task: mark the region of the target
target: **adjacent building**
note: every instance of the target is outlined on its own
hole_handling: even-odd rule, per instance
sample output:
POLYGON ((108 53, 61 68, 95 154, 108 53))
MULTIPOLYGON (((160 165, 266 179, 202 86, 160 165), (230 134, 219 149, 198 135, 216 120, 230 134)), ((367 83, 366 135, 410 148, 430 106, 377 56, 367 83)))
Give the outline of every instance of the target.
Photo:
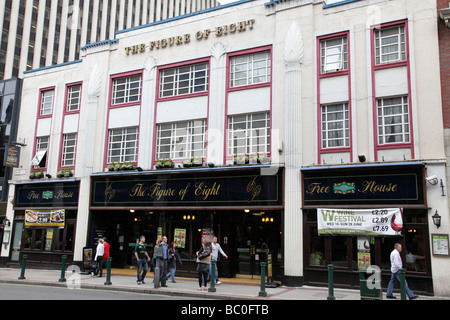
POLYGON ((92 247, 98 237, 106 236, 111 244, 113 262, 118 268, 133 264, 132 248, 141 233, 147 236, 150 252, 157 238, 164 235, 177 242, 184 262, 179 271, 182 275, 195 275, 195 254, 202 241, 216 235, 230 258, 217 264, 222 275, 259 274, 259 261, 269 259, 271 276, 286 285, 326 284, 328 264, 334 264, 336 285, 359 287, 359 270, 372 264, 380 267, 383 287, 390 278, 389 254, 396 242, 402 243, 410 287, 418 293, 448 295, 448 251, 449 217, 442 109, 436 1, 277 1, 243 0, 194 14, 145 24, 117 32, 108 40, 83 45, 79 59, 52 67, 29 70, 24 74, 21 115, 17 137, 27 144, 21 149, 20 164, 10 183, 7 217, 11 222, 11 239, 2 247, 1 256, 16 264, 26 252, 29 263, 59 265, 63 254, 74 264, 83 265, 83 248, 92 247), (442 218, 439 227, 432 220, 436 213, 442 218), (368 222, 370 230, 358 228, 368 222))

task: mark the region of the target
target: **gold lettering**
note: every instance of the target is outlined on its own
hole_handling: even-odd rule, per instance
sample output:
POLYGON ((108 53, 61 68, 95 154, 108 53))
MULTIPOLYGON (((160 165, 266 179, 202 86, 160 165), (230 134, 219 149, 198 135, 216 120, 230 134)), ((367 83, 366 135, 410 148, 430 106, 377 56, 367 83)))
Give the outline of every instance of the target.
POLYGON ((131 197, 141 197, 145 196, 145 192, 142 187, 143 187, 143 184, 136 184, 136 185, 132 187, 131 192, 129 195, 131 197))
POLYGON ((183 38, 180 36, 176 36, 176 45, 181 45, 183 41, 183 38))
POLYGON ((39 199, 39 193, 37 193, 34 191, 30 191, 27 197, 27 199, 31 200, 32 199, 39 199))
POLYGON ((381 193, 394 192, 398 191, 398 186, 399 185, 390 183, 388 184, 377 184, 376 181, 372 180, 367 180, 363 182, 363 188, 358 190, 359 192, 364 193, 370 192, 371 193, 381 193))
POLYGON ((189 43, 190 41, 190 34, 185 34, 184 37, 184 43, 189 43))
POLYGON ((145 44, 140 44, 139 48, 139 52, 141 53, 145 52, 145 44))
POLYGON ((216 27, 215 32, 216 37, 219 37, 223 35, 223 27, 216 27))
POLYGON ((308 190, 307 188, 306 193, 311 194, 317 193, 318 194, 329 193, 330 189, 330 187, 328 186, 322 186, 322 184, 320 183, 312 183, 308 185, 308 190))
POLYGON ((203 200, 207 200, 211 195, 219 195, 220 185, 220 183, 218 186, 216 182, 215 181, 212 187, 208 187, 204 182, 200 182, 195 185, 196 189, 194 192, 194 194, 198 196, 201 195, 203 200))

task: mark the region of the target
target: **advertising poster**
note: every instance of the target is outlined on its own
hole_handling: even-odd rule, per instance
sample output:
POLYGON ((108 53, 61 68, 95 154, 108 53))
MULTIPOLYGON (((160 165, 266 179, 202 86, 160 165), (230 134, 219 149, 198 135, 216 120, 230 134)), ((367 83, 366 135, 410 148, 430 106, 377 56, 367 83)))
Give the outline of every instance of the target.
POLYGON ((403 223, 402 208, 376 209, 333 209, 329 208, 323 209, 318 208, 317 211, 318 235, 355 235, 378 236, 396 236, 400 235, 403 227, 403 223))
POLYGON ((178 248, 185 248, 186 242, 186 229, 175 229, 174 232, 174 241, 177 245, 178 248))
POLYGON ((65 209, 59 210, 42 211, 30 210, 25 210, 25 225, 28 227, 39 227, 43 226, 56 227, 64 227, 65 219, 65 209))
POLYGON ((202 228, 202 243, 207 242, 212 242, 214 235, 213 230, 208 228, 204 228, 203 230, 202 228))

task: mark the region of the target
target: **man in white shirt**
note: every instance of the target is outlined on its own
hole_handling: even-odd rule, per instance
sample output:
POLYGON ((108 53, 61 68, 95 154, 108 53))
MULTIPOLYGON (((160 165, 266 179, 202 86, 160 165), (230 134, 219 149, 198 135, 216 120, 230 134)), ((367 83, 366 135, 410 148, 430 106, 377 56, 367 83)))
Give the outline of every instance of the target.
MULTIPOLYGON (((400 254, 402 250, 402 244, 396 243, 393 250, 390 255, 391 267, 391 271, 392 275, 387 289, 386 296, 389 299, 397 299, 393 295, 393 291, 395 283, 398 280, 400 283, 400 273, 399 271, 402 267, 402 260, 400 254)), ((413 293, 409 288, 407 283, 405 279, 406 294, 410 300, 418 298, 418 296, 413 293)))
MULTIPOLYGON (((211 244, 212 251, 212 255, 211 260, 217 262, 219 252, 226 258, 224 259, 228 259, 228 257, 222 249, 220 245, 220 244, 217 243, 217 238, 215 235, 211 244)), ((215 284, 219 284, 221 283, 218 278, 218 269, 217 264, 216 262, 215 271, 215 284)), ((210 266, 210 271, 208 277, 211 277, 209 276, 211 273, 211 263, 210 266)))

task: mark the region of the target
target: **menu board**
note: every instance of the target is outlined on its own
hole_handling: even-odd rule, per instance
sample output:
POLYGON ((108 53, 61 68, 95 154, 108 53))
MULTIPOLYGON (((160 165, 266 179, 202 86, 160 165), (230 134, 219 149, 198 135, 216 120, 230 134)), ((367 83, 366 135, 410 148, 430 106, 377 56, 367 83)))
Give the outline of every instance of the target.
POLYGON ((447 234, 432 234, 432 243, 433 255, 449 255, 449 235, 447 234))

